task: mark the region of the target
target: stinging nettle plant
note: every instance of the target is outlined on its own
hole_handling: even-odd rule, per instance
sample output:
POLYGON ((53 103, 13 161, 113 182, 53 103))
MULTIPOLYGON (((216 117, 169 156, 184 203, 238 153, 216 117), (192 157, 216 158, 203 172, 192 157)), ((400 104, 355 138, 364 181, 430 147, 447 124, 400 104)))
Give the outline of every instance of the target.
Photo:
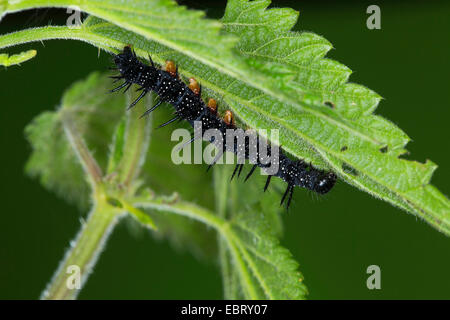
MULTIPOLYGON (((195 77, 202 86, 205 97, 211 97, 234 112, 240 122, 249 127, 279 129, 279 142, 288 153, 317 167, 335 172, 341 180, 420 218, 446 235, 450 235, 450 204, 447 198, 428 182, 437 166, 429 160, 423 163, 402 159, 409 137, 392 123, 373 113, 381 98, 371 90, 348 81, 351 72, 347 67, 324 57, 333 46, 322 37, 312 33, 290 31, 297 21, 298 13, 292 9, 268 8, 270 0, 229 0, 223 18, 219 21, 204 18, 204 13, 187 9, 170 0, 88 1, 90 2, 26 0, 2 3, 0 15, 33 8, 78 6, 89 15, 80 27, 50 26, 24 30, 0 36, 0 48, 49 39, 71 39, 85 41, 107 52, 117 53, 131 43, 137 55, 145 60, 150 53, 155 62, 161 65, 167 60, 175 61, 183 78, 195 77)), ((137 94, 130 92, 124 95, 104 95, 113 83, 105 74, 93 73, 84 80, 76 83, 64 93, 59 109, 40 114, 25 130, 33 150, 27 165, 27 173, 40 178, 41 183, 89 212, 88 216, 41 297, 47 299, 75 299, 80 290, 71 290, 66 285, 68 265, 78 265, 85 282, 113 228, 121 217, 128 215, 154 232, 165 235, 177 243, 186 244, 197 250, 206 244, 211 236, 217 237, 218 254, 222 272, 225 299, 303 299, 307 292, 297 265, 288 250, 278 244, 281 226, 278 203, 279 196, 275 191, 260 197, 261 181, 229 184, 229 166, 217 166, 213 172, 214 203, 197 204, 183 199, 193 187, 177 182, 178 193, 166 197, 159 192, 168 180, 149 174, 148 166, 163 166, 170 160, 160 150, 167 146, 153 138, 152 119, 144 120, 138 118, 153 101, 154 95, 148 95, 130 112, 124 111, 137 94), (148 152, 150 144, 155 144, 155 152, 148 152)), ((0 54, 0 65, 11 66, 33 58, 37 51, 31 50, 16 55, 0 54)), ((183 167, 183 173, 193 179, 199 169, 183 167)))

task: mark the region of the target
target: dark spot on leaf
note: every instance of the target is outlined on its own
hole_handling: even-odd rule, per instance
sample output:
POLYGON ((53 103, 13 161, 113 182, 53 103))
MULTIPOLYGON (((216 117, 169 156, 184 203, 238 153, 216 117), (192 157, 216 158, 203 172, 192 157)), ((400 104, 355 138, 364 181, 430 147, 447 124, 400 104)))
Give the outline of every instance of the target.
POLYGON ((348 148, 347 146, 343 146, 340 150, 342 152, 346 151, 348 148))
POLYGON ((343 171, 346 173, 356 176, 360 175, 359 174, 357 170, 351 166, 345 163, 343 163, 342 166, 343 171))
POLYGON ((386 146, 379 149, 379 151, 383 153, 387 153, 388 149, 388 146, 386 146))
POLYGON ((335 108, 335 106, 332 102, 328 101, 324 102, 325 105, 333 109, 335 108))

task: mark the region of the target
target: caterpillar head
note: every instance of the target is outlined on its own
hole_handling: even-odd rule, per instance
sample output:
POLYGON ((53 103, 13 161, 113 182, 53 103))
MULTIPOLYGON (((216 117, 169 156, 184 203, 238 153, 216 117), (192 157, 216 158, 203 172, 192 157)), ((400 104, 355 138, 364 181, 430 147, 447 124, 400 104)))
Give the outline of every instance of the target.
POLYGON ((336 182, 337 178, 335 174, 331 172, 327 172, 319 178, 315 185, 314 190, 315 191, 320 194, 325 194, 329 192, 332 189, 336 182))

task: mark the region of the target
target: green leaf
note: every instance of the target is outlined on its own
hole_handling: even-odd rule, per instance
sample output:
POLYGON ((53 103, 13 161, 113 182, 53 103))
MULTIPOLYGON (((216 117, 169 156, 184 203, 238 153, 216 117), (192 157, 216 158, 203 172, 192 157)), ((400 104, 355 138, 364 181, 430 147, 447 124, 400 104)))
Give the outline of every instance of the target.
POLYGON ((20 65, 21 62, 24 62, 31 59, 36 56, 37 52, 36 50, 30 50, 9 56, 8 54, 0 54, 0 65, 7 67, 14 65, 20 65))
MULTIPOLYGON (((123 207, 138 221, 143 225, 153 229, 158 226, 158 237, 165 237, 178 248, 187 247, 199 257, 211 256, 215 249, 212 234, 200 224, 179 216, 167 215, 147 215, 123 201, 121 192, 127 191, 128 195, 132 194, 141 183, 147 184, 158 179, 164 179, 159 162, 153 160, 160 159, 162 150, 153 147, 152 157, 146 162, 145 167, 153 167, 155 172, 144 169, 143 176, 139 175, 144 158, 147 153, 151 124, 150 119, 138 119, 151 102, 150 98, 139 104, 132 110, 124 112, 132 97, 121 94, 107 94, 113 82, 104 75, 93 73, 87 79, 77 82, 64 93, 62 105, 57 111, 44 113, 36 117, 26 128, 26 135, 33 149, 26 166, 27 173, 39 178, 42 185, 83 209, 87 209, 92 200, 89 194, 91 189, 88 184, 82 167, 65 134, 63 118, 70 116, 74 129, 99 161, 101 168, 105 168, 109 191, 115 196, 109 199, 117 206, 123 207), (125 189, 123 183, 130 174, 133 178, 129 189, 125 189), (112 144, 108 149, 108 143, 113 135, 112 144), (114 186, 120 185, 119 190, 114 186)), ((174 176, 179 192, 186 190, 193 190, 189 184, 181 185, 179 179, 174 176)), ((199 176, 199 168, 189 176, 199 176)), ((184 173, 190 172, 192 168, 183 168, 184 173)), ((171 178, 175 173, 169 170, 168 174, 171 178)), ((171 162, 166 159, 170 154, 164 156, 166 163, 171 162)), ((167 141, 162 144, 168 146, 167 141)), ((164 141, 170 138, 165 137, 164 141)))
POLYGON ((297 270, 298 266, 287 249, 280 247, 277 237, 281 235, 281 227, 280 214, 283 210, 279 205, 280 194, 276 192, 268 192, 262 196, 263 181, 268 177, 254 173, 255 184, 244 184, 240 181, 230 182, 233 166, 216 166, 214 173, 216 204, 217 210, 222 217, 226 217, 230 221, 229 228, 225 230, 226 237, 221 233, 218 238, 219 244, 219 255, 221 264, 225 299, 247 299, 251 298, 268 299, 301 299, 305 297, 306 289, 302 282, 302 276, 297 270))
MULTIPOLYGON (((329 48, 328 44, 319 37, 308 34, 304 35, 288 31, 297 19, 297 14, 291 10, 267 9, 268 1, 254 1, 234 0, 229 2, 223 22, 227 30, 242 39, 236 46, 241 58, 232 54, 230 48, 236 41, 219 33, 220 24, 214 21, 201 19, 201 14, 176 7, 169 1, 157 1, 153 2, 129 1, 130 10, 123 10, 120 2, 95 1, 81 6, 83 10, 115 23, 118 27, 95 18, 87 19, 80 30, 72 30, 65 27, 50 27, 9 34, 0 38, 0 47, 31 41, 56 38, 68 38, 84 40, 111 51, 122 48, 125 44, 132 43, 138 55, 145 58, 149 51, 159 64, 168 59, 176 61, 182 74, 187 77, 194 76, 205 89, 205 96, 215 97, 222 105, 232 109, 240 120, 251 127, 280 129, 280 143, 286 151, 319 167, 333 170, 345 181, 375 196, 421 217, 437 229, 450 235, 450 204, 448 199, 428 184, 432 174, 436 167, 432 162, 420 163, 399 158, 409 137, 388 121, 371 114, 381 97, 366 88, 345 82, 350 74, 349 69, 323 56, 329 48), (160 23, 156 25, 152 19, 156 12, 160 23), (256 55, 252 47, 254 42, 258 45, 256 55), (346 168, 353 168, 351 175, 346 168), (327 105, 323 104, 325 100, 332 103, 327 105), (282 38, 293 38, 286 42, 282 38)), ((66 6, 73 2, 24 1, 10 4, 9 10, 18 10, 39 6, 66 6)))
POLYGON ((145 209, 146 213, 150 216, 158 227, 158 231, 151 234, 158 240, 164 240, 168 241, 172 248, 178 251, 183 251, 187 250, 197 258, 201 260, 206 260, 210 261, 215 259, 217 250, 214 231, 206 225, 180 215, 174 215, 166 211, 158 211, 145 209))
POLYGON ((84 173, 76 158, 74 153, 67 142, 57 112, 45 112, 38 116, 26 127, 25 132, 27 138, 33 149, 32 153, 26 165, 26 172, 33 177, 38 176, 42 185, 72 203, 81 204, 82 208, 87 208, 89 200, 89 187, 84 177, 84 173), (59 155, 56 157, 51 155, 59 155))
POLYGON ((117 171, 124 152, 125 136, 126 120, 128 119, 124 116, 118 124, 114 133, 113 138, 112 144, 110 152, 108 159, 107 173, 108 175, 113 174, 117 171))
POLYGON ((436 166, 430 160, 424 164, 397 158, 407 151, 403 148, 409 140, 406 134, 390 122, 372 113, 381 99, 378 95, 365 87, 347 82, 350 72, 348 68, 334 61, 322 57, 332 48, 326 40, 319 36, 309 33, 299 33, 290 31, 297 19, 298 13, 289 9, 266 9, 270 1, 229 0, 223 22, 226 30, 240 38, 237 48, 243 55, 266 68, 277 66, 291 69, 295 74, 286 85, 305 97, 304 102, 327 104, 347 120, 337 120, 329 109, 329 119, 319 119, 305 113, 296 114, 296 109, 286 104, 282 105, 268 96, 249 95, 245 101, 237 99, 229 102, 246 122, 255 127, 279 127, 281 131, 280 142, 284 148, 297 157, 308 159, 308 153, 304 149, 309 147, 317 152, 326 163, 347 182, 371 194, 419 216, 438 229, 449 235, 450 229, 450 204, 448 199, 431 186, 427 185, 436 166), (349 174, 344 168, 354 168, 354 174, 349 174), (305 145, 295 146, 300 141, 304 141, 305 145))
MULTIPOLYGON (((218 79, 223 85, 242 84, 261 90, 273 98, 293 105, 298 109, 323 117, 331 116, 317 108, 299 103, 307 98, 304 94, 290 88, 292 84, 289 80, 296 75, 295 70, 290 70, 279 65, 268 64, 264 61, 264 66, 254 59, 246 62, 231 53, 231 49, 235 42, 235 38, 220 33, 221 24, 217 21, 202 19, 203 14, 198 11, 188 11, 181 7, 177 7, 173 1, 165 0, 148 2, 136 0, 127 2, 127 8, 119 1, 99 1, 80 4, 80 8, 100 18, 114 22, 116 25, 140 35, 145 39, 154 41, 157 45, 163 48, 163 52, 172 51, 187 57, 194 63, 199 63, 230 78, 228 79, 218 79)), ((103 48, 114 47, 122 49, 124 44, 118 47, 117 41, 111 41, 107 39, 120 37, 121 30, 107 30, 93 19, 95 26, 84 24, 90 28, 88 34, 83 30, 65 28, 61 30, 48 28, 44 30, 45 37, 56 38, 77 38, 93 43, 100 42, 99 47, 103 48), (106 40, 101 41, 97 31, 105 35, 106 40), (104 30, 95 30, 99 27, 104 30)), ((42 6, 66 6, 79 4, 72 1, 48 1, 35 0, 11 3, 7 10, 13 11, 42 6)), ((0 43, 1 47, 9 46, 18 34, 11 34, 5 36, 0 43)), ((32 41, 36 39, 36 33, 33 38, 28 32, 23 35, 22 41, 32 41)), ((244 87, 244 94, 253 93, 244 87)), ((268 4, 267 1, 255 1, 257 3, 268 4)), ((339 117, 334 117, 334 121, 339 121, 339 117)))
POLYGON ((227 253, 231 256, 229 268, 233 268, 232 272, 236 280, 234 284, 238 293, 234 298, 257 299, 303 299, 306 291, 302 281, 302 276, 297 270, 298 265, 292 258, 288 250, 280 246, 274 234, 270 224, 270 219, 266 219, 266 214, 252 211, 237 215, 230 219, 225 219, 207 210, 190 203, 179 201, 172 201, 162 198, 154 198, 141 196, 131 200, 134 206, 156 211, 183 216, 201 222, 217 231, 226 246, 227 253))
POLYGON ((110 87, 111 81, 97 73, 93 73, 85 80, 76 83, 64 93, 61 105, 56 111, 43 113, 35 118, 25 129, 26 135, 33 149, 32 153, 26 165, 26 172, 33 176, 39 176, 41 183, 47 188, 83 208, 87 207, 89 203, 89 188, 82 168, 66 136, 63 121, 64 117, 70 117, 73 126, 86 143, 89 150, 93 151, 97 159, 103 168, 108 154, 108 149, 106 141, 110 140, 114 129, 114 125, 118 122, 124 111, 125 99, 124 95, 105 94, 110 87))
POLYGON ((144 212, 137 208, 131 205, 124 201, 122 201, 123 207, 126 211, 142 225, 149 228, 150 229, 156 230, 157 229, 156 225, 151 217, 144 212))

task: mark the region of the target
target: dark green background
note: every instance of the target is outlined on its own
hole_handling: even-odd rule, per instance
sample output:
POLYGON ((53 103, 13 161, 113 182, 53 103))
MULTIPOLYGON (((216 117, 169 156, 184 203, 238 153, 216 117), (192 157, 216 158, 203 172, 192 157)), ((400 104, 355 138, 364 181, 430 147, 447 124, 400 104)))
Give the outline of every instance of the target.
MULTIPOLYGON (((448 120, 450 113, 449 79, 450 75, 449 3, 431 1, 417 2, 406 1, 372 2, 324 2, 276 1, 275 6, 289 6, 301 11, 297 29, 316 32, 331 41, 335 48, 328 56, 345 64, 355 71, 350 81, 364 84, 385 97, 376 111, 400 126, 413 140, 408 147, 411 152, 410 158, 422 161, 428 158, 440 165, 431 182, 445 193, 449 190, 448 120), (369 4, 380 4, 382 15, 382 30, 367 30, 366 25, 366 9, 369 4)), ((329 195, 318 200, 303 192, 297 192, 292 210, 284 214, 285 232, 282 242, 299 262, 312 299, 450 299, 450 240, 418 219, 341 182, 329 195), (382 272, 382 290, 369 291, 366 287, 366 267, 372 264, 380 265, 382 272)), ((38 182, 25 176, 23 168, 31 149, 24 138, 23 129, 41 111, 54 109, 64 91, 73 81, 84 78, 93 70, 104 70, 109 62, 107 53, 97 58, 97 49, 85 43, 73 41, 47 41, 44 48, 39 42, 6 51, 14 53, 24 48, 37 48, 38 56, 22 65, 0 70, 1 154, 0 299, 36 299, 50 278, 70 241, 80 226, 80 212, 40 186, 38 182)), ((130 234, 126 224, 121 224, 115 231, 80 297, 84 299, 102 298, 107 299, 222 299, 221 279, 216 262, 200 261, 187 252, 174 250, 167 242, 154 240, 150 234, 142 232, 138 238, 130 234)), ((1 33, 42 24, 64 22, 66 13, 55 10, 40 10, 7 16, 0 24, 1 33)), ((186 5, 205 10, 210 17, 221 17, 225 4, 216 2, 183 1, 186 5)))

